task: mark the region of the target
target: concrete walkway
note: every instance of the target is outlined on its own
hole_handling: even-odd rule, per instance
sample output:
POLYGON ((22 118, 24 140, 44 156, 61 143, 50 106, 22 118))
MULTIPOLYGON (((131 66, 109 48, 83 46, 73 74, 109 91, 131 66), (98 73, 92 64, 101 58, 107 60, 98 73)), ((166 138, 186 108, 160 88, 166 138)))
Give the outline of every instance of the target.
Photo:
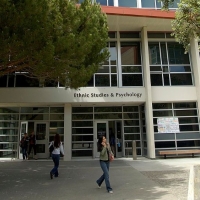
POLYGON ((59 170, 60 176, 51 180, 49 176, 49 172, 53 166, 53 162, 49 160, 47 161, 42 160, 32 161, 0 161, 0 199, 2 200, 6 199, 23 200, 23 199, 34 200, 99 200, 105 199, 120 200, 187 200, 187 191, 189 168, 194 164, 200 164, 200 158, 184 158, 160 160, 151 160, 143 158, 140 158, 134 162, 132 159, 118 159, 111 163, 110 174, 110 180, 114 194, 110 194, 106 192, 105 184, 102 184, 102 188, 98 189, 95 181, 102 173, 98 160, 60 162, 60 166, 59 170))

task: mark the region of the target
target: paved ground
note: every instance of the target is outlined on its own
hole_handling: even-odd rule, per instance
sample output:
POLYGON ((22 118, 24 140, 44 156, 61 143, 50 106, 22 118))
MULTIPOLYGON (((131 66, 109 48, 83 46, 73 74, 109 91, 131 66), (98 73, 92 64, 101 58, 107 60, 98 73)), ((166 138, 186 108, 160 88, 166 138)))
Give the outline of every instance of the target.
POLYGON ((95 181, 102 173, 97 160, 61 162, 60 165, 60 176, 51 180, 49 176, 49 172, 53 165, 52 161, 43 161, 39 160, 35 161, 0 161, 0 200, 8 200, 12 199, 17 200, 56 200, 100 200, 104 199, 109 200, 187 200, 187 191, 189 171, 190 167, 195 164, 200 164, 200 158, 187 158, 152 160, 140 158, 134 162, 132 159, 118 159, 111 163, 110 176, 111 185, 113 188, 114 194, 110 194, 106 192, 105 184, 103 184, 101 189, 98 189, 95 181))

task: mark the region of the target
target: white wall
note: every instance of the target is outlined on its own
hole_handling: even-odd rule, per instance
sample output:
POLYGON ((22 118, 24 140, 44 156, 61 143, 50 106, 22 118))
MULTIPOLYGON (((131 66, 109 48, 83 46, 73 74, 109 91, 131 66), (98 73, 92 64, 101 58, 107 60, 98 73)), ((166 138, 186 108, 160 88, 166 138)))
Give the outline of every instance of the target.
POLYGON ((168 87, 164 86, 166 87, 152 87, 152 101, 153 103, 160 102, 174 102, 193 101, 197 101, 196 87, 195 86, 181 87, 173 87, 175 86, 168 87))
POLYGON ((0 88, 0 103, 63 103, 86 102, 144 102, 146 98, 145 97, 145 90, 144 86, 139 88, 80 88, 80 90, 74 90, 62 88, 0 88))
MULTIPOLYGON (((135 88, 82 88, 76 91, 75 90, 60 88, 0 88, 0 103, 75 103, 75 102, 79 103, 83 102, 87 103, 92 102, 107 102, 114 103, 120 102, 129 103, 127 102, 141 103, 146 101, 146 91, 144 87, 139 87, 135 88), (102 94, 102 96, 94 97, 90 96, 95 94, 96 95, 102 94), (84 96, 79 98, 79 94, 84 96), (129 94, 130 96, 126 95, 129 94)), ((154 86, 156 87, 151 87, 152 97, 153 102, 163 102, 181 101, 197 101, 197 90, 195 86, 175 87, 158 87, 154 86)))

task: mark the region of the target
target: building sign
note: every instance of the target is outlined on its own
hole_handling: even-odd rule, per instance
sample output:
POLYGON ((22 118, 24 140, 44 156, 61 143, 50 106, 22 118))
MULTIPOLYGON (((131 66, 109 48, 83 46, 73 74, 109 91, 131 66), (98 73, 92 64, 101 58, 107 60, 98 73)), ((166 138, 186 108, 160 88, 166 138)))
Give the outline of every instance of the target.
POLYGON ((142 97, 142 93, 129 92, 125 92, 119 93, 120 92, 110 93, 106 93, 100 92, 102 93, 97 93, 91 92, 93 93, 74 93, 74 97, 77 98, 100 98, 104 97, 102 98, 110 97, 117 98, 132 97, 140 98, 142 97))
POLYGON ((178 118, 175 118, 171 117, 173 118, 158 118, 157 121, 158 129, 158 133, 179 133, 180 131, 179 127, 179 123, 178 118))

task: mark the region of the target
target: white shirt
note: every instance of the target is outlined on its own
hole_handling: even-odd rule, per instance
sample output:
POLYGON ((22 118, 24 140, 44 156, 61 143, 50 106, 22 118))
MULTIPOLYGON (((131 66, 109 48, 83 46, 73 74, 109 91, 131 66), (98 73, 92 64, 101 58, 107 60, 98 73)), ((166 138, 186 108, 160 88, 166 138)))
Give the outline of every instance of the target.
MULTIPOLYGON (((58 148, 54 147, 54 149, 52 153, 53 154, 60 154, 61 151, 62 155, 64 155, 64 152, 62 142, 61 142, 59 147, 58 148)), ((54 141, 52 141, 49 146, 49 147, 54 144, 54 141)))

